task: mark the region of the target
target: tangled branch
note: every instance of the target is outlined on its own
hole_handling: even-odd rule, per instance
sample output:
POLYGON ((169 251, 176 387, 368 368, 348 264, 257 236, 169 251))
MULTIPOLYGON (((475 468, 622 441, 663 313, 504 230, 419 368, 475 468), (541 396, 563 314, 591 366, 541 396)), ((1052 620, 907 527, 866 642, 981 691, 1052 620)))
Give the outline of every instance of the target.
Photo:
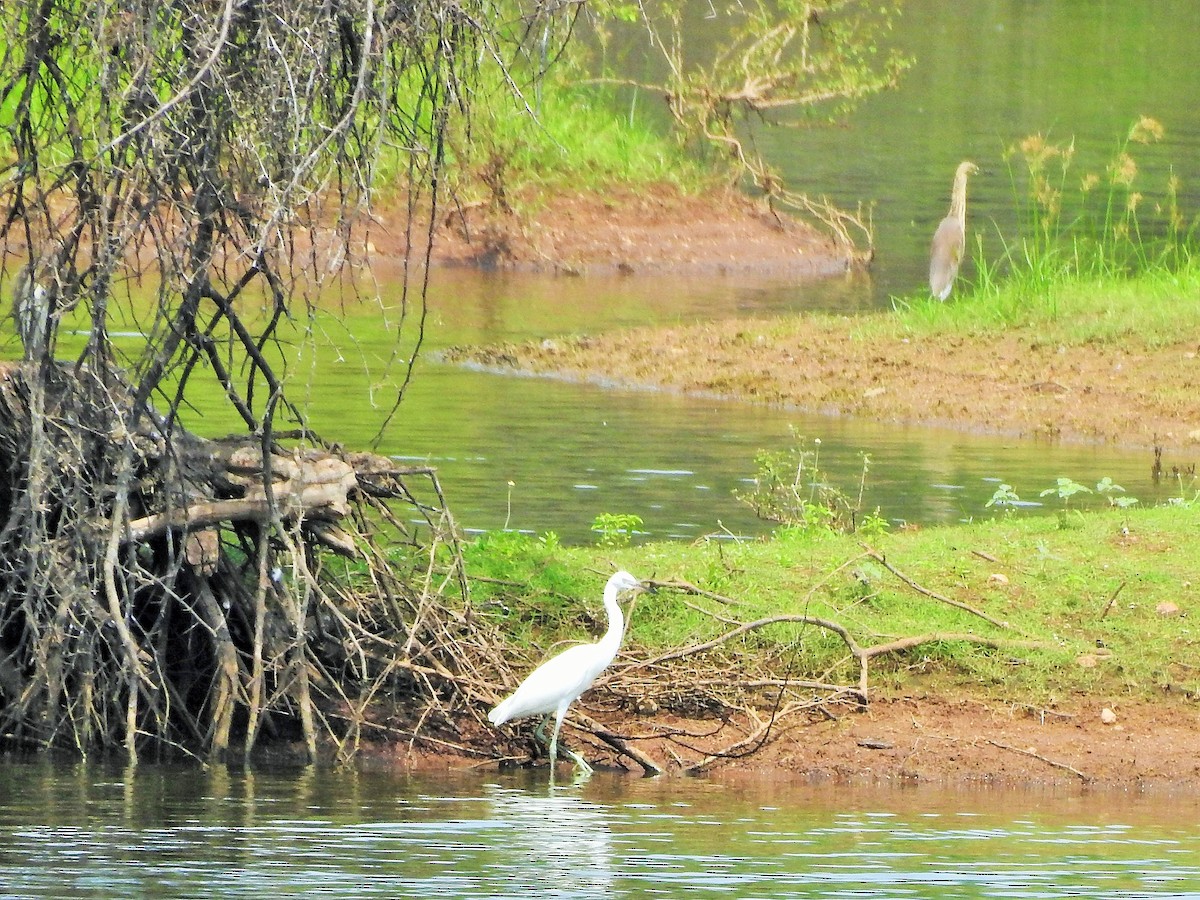
POLYGON ((682 140, 718 151, 732 161, 732 178, 738 182, 748 181, 765 196, 772 211, 784 208, 821 225, 856 261, 867 262, 873 254, 873 231, 869 212, 843 210, 828 199, 786 186, 786 181, 755 147, 754 132, 760 124, 794 126, 836 118, 870 95, 895 86, 911 61, 896 51, 882 51, 878 43, 897 11, 891 4, 873 4, 868 14, 860 0, 807 0, 770 3, 756 2, 730 4, 711 16, 732 23, 710 58, 698 59, 686 37, 692 30, 684 25, 684 6, 669 3, 640 8, 639 26, 668 72, 664 81, 648 83, 613 74, 596 81, 634 87, 664 98, 682 140))
POLYGON ((381 161, 398 173, 409 216, 397 334, 394 419, 423 339, 425 281, 408 274, 428 253, 449 127, 467 114, 481 46, 500 47, 483 6, 446 0, 314 0, 205 3, 21 0, 0 5, 0 287, 12 292, 24 362, 0 372, 0 727, 5 742, 89 753, 122 746, 131 760, 147 749, 220 757, 239 742, 249 751, 264 733, 299 739, 312 757, 326 741, 349 753, 361 736, 364 704, 386 693, 442 705, 453 660, 429 634, 427 610, 442 593, 466 595, 460 566, 435 560, 455 538, 434 473, 399 469, 386 459, 346 453, 313 432, 288 387, 298 355, 290 343, 332 291, 355 298, 370 281, 356 276, 368 256, 372 193, 381 161), (200 439, 183 426, 198 396, 222 398, 243 429, 223 442, 200 439), (431 543, 420 545, 397 504, 424 516, 431 543), (405 548, 408 569, 379 549, 384 537, 405 548), (373 601, 351 588, 361 578, 377 592, 373 601), (434 502, 421 498, 417 482, 431 483, 434 502), (404 653, 394 654, 396 633, 405 633, 404 653))
MULTIPOLYGON (((593 712, 573 711, 567 722, 650 774, 666 770, 668 763, 655 755, 667 753, 680 771, 695 772, 721 761, 752 755, 790 727, 788 723, 832 715, 831 710, 844 705, 862 709, 869 703, 872 666, 876 660, 940 643, 961 643, 1008 652, 1045 650, 1047 645, 1007 634, 1010 627, 970 606, 931 590, 889 563, 883 566, 898 583, 924 597, 985 621, 1001 633, 992 635, 961 631, 935 631, 872 642, 863 641, 851 628, 835 619, 803 613, 782 613, 742 622, 730 617, 728 610, 738 601, 682 581, 654 581, 657 591, 703 597, 720 605, 716 610, 688 603, 709 617, 719 630, 711 637, 645 657, 633 649, 622 653, 583 706, 606 707, 610 717, 627 722, 644 716, 647 726, 636 733, 621 733, 593 712), (827 674, 815 678, 807 674, 802 655, 804 631, 812 628, 835 636, 844 647, 855 676, 841 683, 827 674), (764 653, 754 636, 783 626, 790 630, 776 652, 764 653), (718 736, 728 729, 736 734, 722 745, 718 736), (638 745, 656 748, 650 753, 638 745)), ((814 593, 836 576, 866 558, 886 563, 879 552, 866 547, 863 554, 849 559, 817 581, 795 605, 805 608, 814 593)), ((519 673, 504 671, 493 678, 518 679, 519 673)))

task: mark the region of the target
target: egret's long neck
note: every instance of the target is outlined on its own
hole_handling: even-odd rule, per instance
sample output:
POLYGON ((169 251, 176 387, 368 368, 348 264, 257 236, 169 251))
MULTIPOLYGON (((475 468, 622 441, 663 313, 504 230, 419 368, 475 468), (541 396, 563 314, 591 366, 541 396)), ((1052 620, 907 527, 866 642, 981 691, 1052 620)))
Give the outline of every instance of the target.
POLYGON ((604 605, 609 619, 608 629, 599 643, 609 652, 611 656, 615 656, 623 638, 624 620, 623 614, 617 600, 617 589, 606 587, 603 598, 604 605))

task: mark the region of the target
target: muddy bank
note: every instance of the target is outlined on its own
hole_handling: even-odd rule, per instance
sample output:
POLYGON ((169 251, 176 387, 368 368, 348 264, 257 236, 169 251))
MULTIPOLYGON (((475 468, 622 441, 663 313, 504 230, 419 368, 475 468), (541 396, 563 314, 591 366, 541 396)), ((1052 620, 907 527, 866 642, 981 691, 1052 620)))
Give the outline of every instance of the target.
MULTIPOLYGON (((767 203, 730 190, 718 190, 696 197, 666 186, 638 190, 618 189, 606 194, 560 194, 549 200, 529 200, 516 205, 447 203, 440 211, 432 255, 436 265, 571 275, 690 275, 784 277, 817 277, 843 273, 858 263, 862 254, 843 246, 793 218, 773 211, 767 203)), ((393 259, 397 253, 386 245, 403 236, 390 227, 371 235, 379 257, 393 259)), ((400 221, 403 213, 384 214, 384 221, 400 221)))
MULTIPOLYGON (((1080 697, 1052 709, 997 701, 916 693, 906 697, 873 700, 867 709, 832 707, 826 715, 786 720, 764 745, 749 755, 715 761, 701 769, 703 774, 721 777, 764 776, 811 784, 935 786, 973 785, 1002 788, 1163 793, 1200 791, 1200 710, 1190 703, 1167 700, 1160 704, 1080 697)), ((679 719, 671 716, 613 717, 598 709, 603 700, 585 698, 580 708, 674 774, 758 729, 735 721, 716 732, 716 721, 679 719), (686 734, 690 750, 653 735, 657 734, 686 734)), ((488 735, 480 732, 472 741, 480 755, 471 757, 396 743, 387 756, 395 763, 428 771, 526 764, 529 759, 487 760, 488 735)), ((578 733, 567 727, 562 737, 599 767, 609 767, 640 776, 642 770, 630 760, 617 757, 608 745, 585 743, 578 733)))
POLYGON ((1164 464, 1190 465, 1200 442, 1200 370, 1194 339, 1155 349, 1094 345, 1069 347, 1046 344, 1034 334, 1017 332, 998 337, 858 337, 853 319, 798 316, 771 320, 739 320, 482 348, 454 348, 445 355, 449 360, 573 379, 788 406, 819 414, 855 416, 897 425, 924 425, 1037 439, 1091 442, 1146 449, 1148 466, 1155 445, 1172 450, 1164 464))

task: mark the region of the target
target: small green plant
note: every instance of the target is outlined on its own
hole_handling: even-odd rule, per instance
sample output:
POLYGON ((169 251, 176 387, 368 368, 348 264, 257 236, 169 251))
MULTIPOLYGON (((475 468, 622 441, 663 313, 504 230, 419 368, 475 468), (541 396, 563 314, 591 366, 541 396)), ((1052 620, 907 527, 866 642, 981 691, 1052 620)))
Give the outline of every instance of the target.
POLYGON ((1092 493, 1089 488, 1067 477, 1058 477, 1055 485, 1042 491, 1039 496, 1045 497, 1053 495, 1058 497, 1063 503, 1063 507, 1058 513, 1058 522, 1060 529, 1068 528, 1082 520, 1082 512, 1078 509, 1071 509, 1071 498, 1079 494, 1092 493))
POLYGON ((1117 494, 1124 494, 1125 490, 1121 485, 1114 483, 1111 477, 1106 476, 1096 483, 1096 493, 1106 498, 1110 506, 1124 509, 1139 503, 1137 498, 1126 496, 1117 496, 1117 494))
POLYGON ((1089 488, 1067 477, 1058 477, 1054 486, 1041 491, 1040 496, 1044 497, 1054 495, 1062 500, 1065 508, 1070 508, 1070 499, 1077 494, 1093 493, 1089 488))
POLYGON ((815 437, 810 445, 800 436, 793 447, 782 451, 760 451, 755 458, 758 469, 752 490, 744 493, 735 491, 736 498, 751 507, 760 518, 806 533, 825 531, 839 533, 860 532, 869 537, 876 537, 891 527, 878 508, 872 513, 863 513, 867 477, 871 462, 870 455, 863 453, 856 497, 852 498, 831 483, 819 468, 821 440, 815 437))
POLYGON ((985 507, 1004 507, 1008 513, 1020 502, 1020 497, 1014 489, 1012 485, 1005 483, 1001 483, 994 492, 991 498, 986 502, 985 507))
POLYGON ((618 547, 627 546, 630 542, 634 533, 643 525, 643 519, 635 514, 603 513, 595 517, 590 529, 598 534, 598 542, 601 546, 610 547, 618 547))
POLYGON ((866 540, 875 540, 890 529, 890 523, 881 513, 880 508, 876 507, 874 511, 863 517, 858 523, 856 531, 866 540))
POLYGON ((851 504, 841 491, 827 483, 819 467, 821 440, 815 438, 810 447, 801 436, 792 447, 782 451, 761 451, 754 457, 758 468, 752 490, 746 493, 734 493, 737 498, 751 507, 760 518, 805 531, 824 530, 850 530, 852 526, 851 504))

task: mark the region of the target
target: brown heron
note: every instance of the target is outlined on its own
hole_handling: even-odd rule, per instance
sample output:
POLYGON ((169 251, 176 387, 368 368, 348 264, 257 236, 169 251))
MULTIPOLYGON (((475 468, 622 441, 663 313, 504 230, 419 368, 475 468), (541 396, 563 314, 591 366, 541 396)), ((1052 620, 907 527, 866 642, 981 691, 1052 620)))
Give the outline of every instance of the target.
POLYGON ((949 296, 957 274, 965 243, 966 197, 968 175, 978 172, 978 168, 971 162, 965 161, 958 165, 954 179, 949 213, 939 224, 932 241, 929 275, 930 290, 935 298, 944 301, 949 296))

